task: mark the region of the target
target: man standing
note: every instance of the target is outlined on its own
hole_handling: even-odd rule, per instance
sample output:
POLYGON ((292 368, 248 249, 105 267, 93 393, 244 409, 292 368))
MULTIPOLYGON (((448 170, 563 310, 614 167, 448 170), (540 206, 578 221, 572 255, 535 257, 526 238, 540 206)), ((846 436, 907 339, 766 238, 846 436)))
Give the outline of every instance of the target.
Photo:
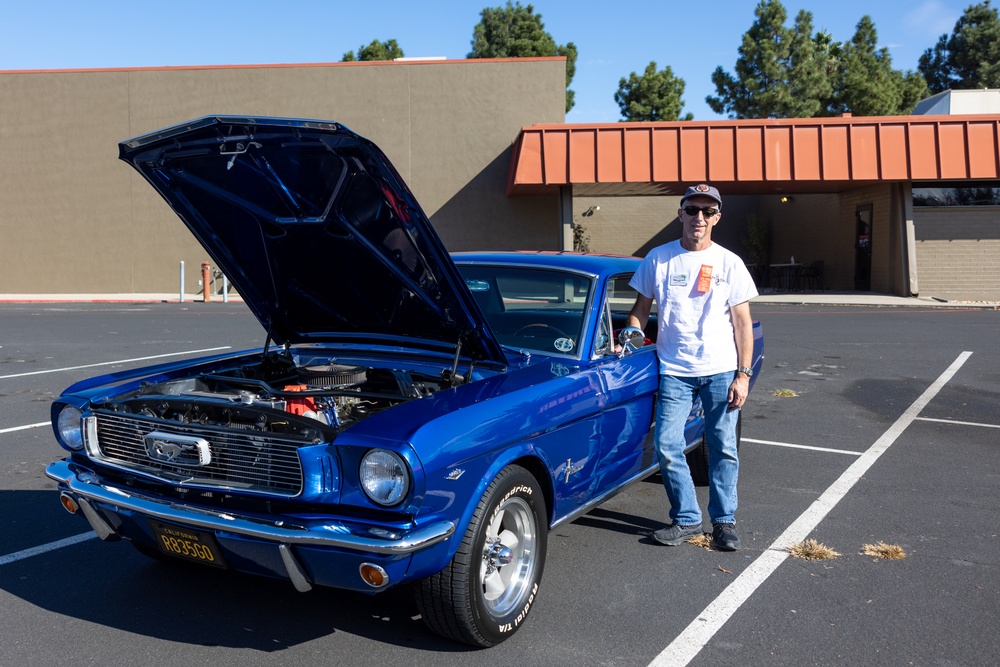
POLYGON ((655 436, 661 474, 671 507, 669 514, 672 523, 652 534, 653 539, 664 545, 676 546, 702 533, 702 516, 686 458, 684 428, 694 400, 700 397, 704 411, 706 442, 708 448, 710 493, 708 512, 713 525, 713 546, 722 550, 738 550, 740 542, 735 523, 737 499, 738 459, 736 429, 739 412, 748 395, 752 361, 753 339, 749 300, 758 294, 744 262, 735 254, 710 240, 713 229, 721 219, 722 199, 716 187, 702 184, 688 188, 679 205, 678 216, 683 228, 681 239, 655 248, 647 255, 629 284, 639 292, 627 324, 645 328, 654 298, 658 307, 657 353, 659 362, 659 387, 656 406, 655 436))

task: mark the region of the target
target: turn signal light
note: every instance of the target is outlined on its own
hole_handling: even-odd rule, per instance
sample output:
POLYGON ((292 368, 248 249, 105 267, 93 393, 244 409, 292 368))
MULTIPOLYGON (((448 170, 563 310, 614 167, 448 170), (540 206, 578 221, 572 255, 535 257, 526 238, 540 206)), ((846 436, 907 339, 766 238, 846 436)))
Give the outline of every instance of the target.
POLYGON ((369 585, 376 589, 384 587, 389 583, 389 579, 385 570, 381 567, 377 565, 369 563, 362 563, 359 569, 360 574, 363 580, 369 585))
POLYGON ((68 512, 72 514, 76 514, 79 510, 79 506, 75 500, 67 493, 64 492, 60 494, 60 501, 62 505, 68 512))

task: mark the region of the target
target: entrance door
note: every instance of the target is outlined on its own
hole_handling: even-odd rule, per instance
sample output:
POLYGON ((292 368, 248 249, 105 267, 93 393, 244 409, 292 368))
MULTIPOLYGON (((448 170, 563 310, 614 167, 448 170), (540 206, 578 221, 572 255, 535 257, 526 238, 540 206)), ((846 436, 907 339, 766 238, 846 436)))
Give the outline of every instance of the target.
POLYGON ((855 290, 864 291, 871 291, 871 260, 872 250, 871 246, 872 218, 873 207, 871 203, 857 206, 856 213, 855 264, 854 280, 855 290))

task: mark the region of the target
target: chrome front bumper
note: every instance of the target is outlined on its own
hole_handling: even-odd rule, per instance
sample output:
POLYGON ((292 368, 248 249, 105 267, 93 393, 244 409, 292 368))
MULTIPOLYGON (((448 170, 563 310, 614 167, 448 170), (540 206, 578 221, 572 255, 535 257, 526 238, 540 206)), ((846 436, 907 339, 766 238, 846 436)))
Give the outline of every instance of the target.
POLYGON ((94 472, 64 459, 48 465, 45 474, 60 484, 60 489, 82 500, 83 513, 102 540, 112 537, 116 532, 89 504, 93 502, 134 512, 161 520, 214 531, 226 532, 286 545, 301 545, 347 549, 378 554, 403 555, 412 553, 447 539, 456 530, 453 522, 441 521, 404 533, 397 533, 377 527, 352 526, 340 521, 271 521, 185 505, 153 498, 111 485, 94 472))

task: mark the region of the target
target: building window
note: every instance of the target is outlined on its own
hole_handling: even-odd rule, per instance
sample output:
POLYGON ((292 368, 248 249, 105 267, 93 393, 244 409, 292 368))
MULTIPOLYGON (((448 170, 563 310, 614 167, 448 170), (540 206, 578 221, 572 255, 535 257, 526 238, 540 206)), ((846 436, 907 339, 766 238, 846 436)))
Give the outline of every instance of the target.
POLYGON ((940 183, 932 187, 919 187, 915 185, 912 189, 913 206, 954 207, 977 206, 1000 206, 1000 183, 994 182, 955 184, 940 183))

